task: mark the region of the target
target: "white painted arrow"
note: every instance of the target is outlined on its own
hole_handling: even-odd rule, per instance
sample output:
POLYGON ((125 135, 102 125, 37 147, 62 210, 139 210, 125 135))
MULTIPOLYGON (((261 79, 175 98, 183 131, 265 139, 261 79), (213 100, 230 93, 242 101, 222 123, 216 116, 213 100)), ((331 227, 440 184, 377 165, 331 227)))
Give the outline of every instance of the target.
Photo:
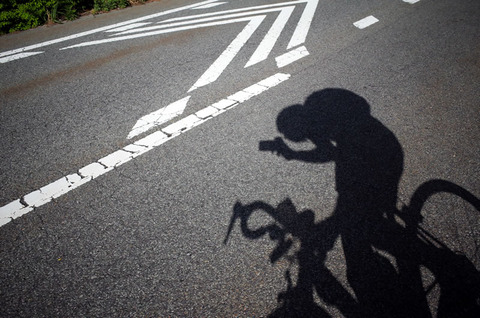
POLYGON ((183 113, 184 110, 190 98, 190 95, 167 106, 142 117, 138 120, 128 135, 126 139, 130 139, 154 127, 162 124, 170 120, 183 113))

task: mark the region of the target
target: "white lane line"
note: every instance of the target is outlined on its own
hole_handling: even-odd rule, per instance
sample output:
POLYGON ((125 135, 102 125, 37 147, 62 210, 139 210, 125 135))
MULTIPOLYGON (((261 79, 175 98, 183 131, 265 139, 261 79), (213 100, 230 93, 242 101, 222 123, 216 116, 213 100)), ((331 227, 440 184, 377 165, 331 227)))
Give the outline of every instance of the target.
POLYGON ((188 30, 197 28, 214 26, 219 25, 241 22, 250 21, 254 19, 253 17, 246 17, 244 18, 232 19, 230 20, 213 22, 195 25, 173 28, 164 30, 160 30, 149 32, 137 34, 128 35, 100 40, 89 41, 62 48, 59 50, 64 50, 74 48, 101 44, 138 38, 151 36, 175 32, 188 30))
POLYGON ((29 52, 12 55, 6 57, 0 58, 0 63, 6 63, 11 61, 20 59, 35 55, 39 54, 44 53, 43 51, 41 52, 29 52))
POLYGON ((280 68, 292 63, 304 57, 309 55, 309 53, 305 46, 302 46, 298 48, 286 53, 281 55, 276 58, 277 67, 280 68))
POLYGON ((354 26, 355 26, 360 29, 363 29, 379 21, 378 19, 373 16, 369 16, 354 23, 353 22, 354 26))
POLYGON ((134 23, 121 27, 113 29, 110 29, 105 32, 107 32, 111 33, 112 32, 121 32, 135 28, 141 27, 152 23, 150 22, 141 22, 139 23, 134 23))
POLYGON ((198 88, 206 85, 215 81, 221 74, 252 35, 264 19, 266 15, 251 17, 251 20, 226 49, 205 72, 189 90, 188 93, 198 88))
POLYGON ((116 168, 125 163, 153 149, 158 146, 222 113, 259 94, 289 79, 291 74, 277 73, 226 98, 203 109, 160 130, 153 133, 82 168, 76 173, 65 176, 47 185, 24 196, 20 199, 11 202, 0 208, 0 227, 19 217, 20 216, 32 211, 37 207, 41 206, 116 168))
POLYGON ((68 36, 59 38, 20 48, 3 52, 0 53, 0 57, 23 52, 58 43, 70 40, 89 35, 96 33, 105 31, 113 28, 117 28, 123 26, 133 23, 139 22, 150 19, 189 9, 199 6, 217 1, 218 0, 207 0, 202 2, 173 9, 161 12, 138 18, 119 23, 114 24, 107 26, 83 32, 68 36))
POLYGON ((199 6, 191 9, 194 10, 206 9, 218 6, 224 4, 228 3, 226 2, 215 2, 217 3, 212 3, 201 6, 199 6))
POLYGON ((289 43, 286 49, 290 49, 302 44, 304 44, 309 30, 318 4, 318 0, 308 0, 307 4, 303 12, 299 22, 289 43))
POLYGON ((402 1, 410 4, 413 4, 418 2, 421 0, 404 0, 402 1))
POLYGON ((289 7, 282 8, 280 13, 275 21, 272 25, 270 29, 245 66, 245 68, 251 66, 267 59, 270 53, 279 37, 290 17, 295 7, 291 6, 289 7))
POLYGON ((160 109, 142 117, 138 120, 128 135, 126 139, 130 139, 140 134, 166 122, 170 120, 183 113, 190 98, 190 96, 188 96, 160 109))

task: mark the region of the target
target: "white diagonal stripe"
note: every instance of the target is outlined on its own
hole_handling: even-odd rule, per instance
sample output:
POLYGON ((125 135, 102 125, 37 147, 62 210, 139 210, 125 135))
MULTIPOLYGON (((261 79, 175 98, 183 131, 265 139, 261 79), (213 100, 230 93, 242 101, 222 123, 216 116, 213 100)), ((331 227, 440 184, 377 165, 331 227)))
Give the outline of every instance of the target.
POLYGON ((264 19, 265 15, 261 16, 251 17, 251 21, 247 25, 238 35, 231 43, 226 49, 217 59, 197 81, 189 90, 189 92, 206 85, 216 80, 248 40, 264 19))
POLYGON ((28 52, 20 53, 0 58, 0 63, 6 63, 11 61, 20 59, 35 55, 39 54, 44 53, 43 51, 41 52, 28 52))
POLYGON ((171 18, 157 23, 164 23, 178 21, 191 20, 211 16, 228 14, 233 13, 245 11, 250 11, 251 14, 256 14, 259 12, 254 10, 258 10, 278 7, 294 5, 307 2, 310 0, 295 0, 297 1, 292 1, 274 4, 256 6, 229 10, 223 11, 214 12, 188 16, 183 17, 171 18))
POLYGON ((304 57, 309 55, 309 53, 305 46, 302 46, 298 48, 281 55, 276 58, 277 66, 279 68, 283 67, 300 59, 304 57))
POLYGON ((248 67, 258 63, 266 59, 270 53, 289 19, 295 7, 291 6, 280 9, 282 10, 270 29, 247 63, 244 67, 248 67))
POLYGON ((190 98, 190 95, 167 106, 142 117, 138 120, 128 135, 126 139, 130 139, 154 127, 162 124, 170 120, 183 113, 184 110, 190 98))
POLYGON ((117 32, 121 32, 135 28, 138 28, 152 23, 150 22, 140 22, 138 23, 134 23, 124 26, 118 28, 112 29, 107 30, 106 32, 112 33, 117 32))
POLYGON ((194 24, 199 23, 207 22, 220 20, 224 20, 242 17, 250 16, 254 16, 266 13, 275 12, 283 10, 283 8, 271 8, 273 9, 268 9, 251 12, 246 12, 231 14, 224 15, 212 17, 207 17, 199 19, 169 23, 167 24, 162 24, 154 26, 139 28, 132 30, 128 30, 114 35, 114 36, 118 35, 122 35, 142 32, 146 32, 156 30, 172 28, 181 26, 194 24))
MULTIPOLYGON (((160 30, 138 34, 134 34, 117 37, 100 40, 89 41, 66 47, 59 49, 62 50, 69 49, 79 47, 89 46, 126 40, 157 35, 187 30, 198 28, 205 27, 220 25, 239 22, 250 21, 254 19, 253 17, 246 17, 244 18, 232 19, 230 20, 213 22, 195 25, 173 28, 164 30, 160 30)), ((263 21, 264 15, 262 19, 263 21)))
POLYGON ((304 44, 307 35, 317 7, 318 0, 309 0, 305 8, 289 43, 286 49, 290 49, 302 44, 304 44))
POLYGON ((191 9, 193 10, 197 10, 206 9, 214 7, 227 3, 228 2, 215 2, 217 3, 212 3, 201 6, 198 6, 191 9))

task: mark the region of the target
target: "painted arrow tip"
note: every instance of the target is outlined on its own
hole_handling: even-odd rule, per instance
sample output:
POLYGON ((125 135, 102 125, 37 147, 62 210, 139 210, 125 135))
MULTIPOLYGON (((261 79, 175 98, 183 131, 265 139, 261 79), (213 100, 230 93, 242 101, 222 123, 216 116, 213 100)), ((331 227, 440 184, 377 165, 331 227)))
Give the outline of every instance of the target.
POLYGON ((182 114, 191 96, 186 97, 181 99, 157 110, 140 118, 136 123, 128 135, 126 139, 130 139, 134 137, 166 122, 182 114))

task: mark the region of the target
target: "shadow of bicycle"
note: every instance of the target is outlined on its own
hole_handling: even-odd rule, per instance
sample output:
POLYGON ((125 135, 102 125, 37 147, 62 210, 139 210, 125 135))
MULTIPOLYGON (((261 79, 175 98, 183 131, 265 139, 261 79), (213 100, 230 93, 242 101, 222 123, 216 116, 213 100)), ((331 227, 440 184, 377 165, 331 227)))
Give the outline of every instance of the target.
POLYGON ((261 200, 244 205, 238 201, 235 205, 225 244, 238 219, 242 233, 246 238, 255 239, 267 235, 278 244, 269 257, 271 263, 288 256, 295 238, 301 244, 290 261, 298 265, 296 278, 289 270, 285 274, 287 288, 278 295, 279 306, 271 313, 270 317, 331 317, 325 307, 333 307, 345 317, 432 317, 432 309, 426 296, 437 285, 440 292, 438 303, 434 309, 437 317, 480 317, 480 274, 473 263, 463 255, 455 253, 421 226, 423 205, 434 193, 445 192, 454 194, 473 205, 480 212, 480 200, 461 187, 444 180, 431 180, 419 187, 412 197, 410 204, 399 211, 397 207, 399 181, 403 171, 403 154, 402 147, 393 133, 370 114, 370 105, 361 97, 344 89, 324 89, 309 96, 304 105, 293 105, 283 110, 277 117, 278 131, 290 142, 311 142, 316 148, 306 151, 295 151, 286 144, 283 138, 259 142, 260 151, 271 151, 288 160, 298 160, 315 163, 334 162, 338 196, 335 210, 329 217, 316 223, 313 210, 299 211, 288 198, 275 207, 261 200), (353 293, 346 289, 326 266, 327 254, 340 237, 345 260, 347 282, 353 293), (273 220, 271 224, 255 228, 249 227, 249 218, 258 211, 266 212, 273 220), (421 268, 429 269, 435 280, 425 287, 421 268), (314 300, 319 297, 323 305, 314 300))

